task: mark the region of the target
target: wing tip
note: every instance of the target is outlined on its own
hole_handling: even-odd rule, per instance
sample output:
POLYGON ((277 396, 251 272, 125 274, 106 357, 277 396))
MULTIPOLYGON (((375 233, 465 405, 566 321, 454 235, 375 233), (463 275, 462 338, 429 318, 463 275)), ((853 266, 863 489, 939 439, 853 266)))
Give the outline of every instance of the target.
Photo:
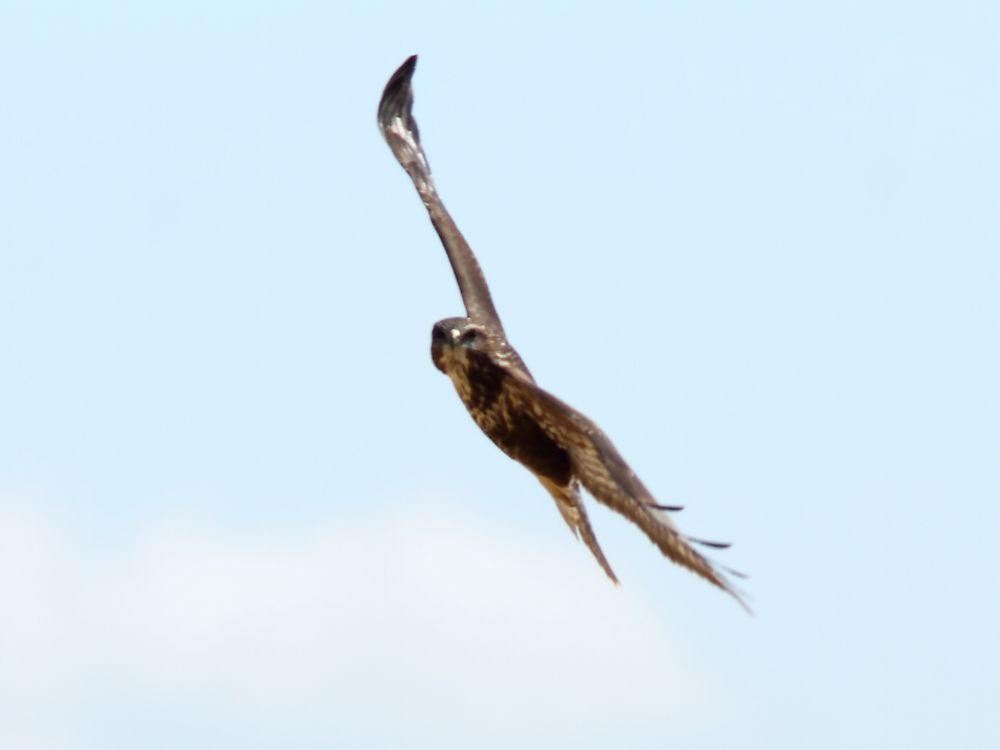
POLYGON ((378 109, 378 125, 384 130, 389 126, 394 118, 399 117, 409 120, 409 112, 412 105, 412 94, 411 83, 419 56, 415 54, 408 57, 396 70, 385 85, 378 109))
POLYGON ((399 77, 408 81, 412 78, 418 59, 418 54, 412 54, 401 64, 393 76, 393 78, 399 77))
POLYGON ((752 617, 756 615, 747 601, 749 597, 746 593, 735 586, 725 575, 728 574, 744 579, 749 578, 746 575, 722 566, 717 567, 709 561, 707 561, 711 567, 712 576, 708 580, 722 590, 732 596, 746 613, 752 617))
POLYGON ((691 542, 714 549, 722 550, 729 549, 733 544, 729 542, 720 542, 687 536, 686 539, 691 542))
POLYGON ((755 612, 750 606, 747 600, 746 594, 743 593, 737 590, 730 585, 725 589, 737 602, 746 613, 751 617, 755 617, 755 612))

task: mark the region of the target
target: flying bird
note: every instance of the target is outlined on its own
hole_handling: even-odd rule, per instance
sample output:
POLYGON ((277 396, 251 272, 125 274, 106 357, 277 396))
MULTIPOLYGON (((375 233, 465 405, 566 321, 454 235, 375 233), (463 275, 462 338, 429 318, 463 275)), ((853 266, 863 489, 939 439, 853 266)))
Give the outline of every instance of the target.
POLYGON ((473 420, 495 445, 534 474, 554 500, 559 511, 574 534, 583 541, 609 578, 617 585, 618 580, 595 537, 581 495, 581 484, 594 498, 636 524, 666 557, 729 593, 746 608, 744 600, 725 574, 744 576, 712 563, 695 548, 695 544, 722 549, 730 545, 696 539, 682 534, 667 513, 681 508, 659 504, 603 432, 589 419, 538 385, 518 353, 509 343, 477 259, 437 193, 412 112, 412 79, 418 57, 409 57, 387 81, 378 109, 378 126, 398 162, 409 175, 444 246, 463 299, 467 315, 445 319, 433 324, 430 354, 435 366, 450 378, 473 420))

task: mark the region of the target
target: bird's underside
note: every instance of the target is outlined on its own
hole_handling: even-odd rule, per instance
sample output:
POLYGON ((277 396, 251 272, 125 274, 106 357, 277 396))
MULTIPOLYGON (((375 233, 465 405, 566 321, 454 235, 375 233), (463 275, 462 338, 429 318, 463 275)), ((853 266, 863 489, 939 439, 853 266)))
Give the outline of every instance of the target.
POLYGON ((552 496, 569 528, 585 543, 608 576, 617 584, 617 580, 594 535, 580 494, 581 483, 597 500, 634 522, 666 556, 734 596, 746 608, 746 604, 721 569, 704 557, 691 543, 717 547, 729 546, 690 538, 680 533, 667 513, 680 508, 659 505, 595 423, 537 385, 518 354, 508 342, 477 260, 437 194, 412 113, 412 78, 417 59, 415 55, 404 62, 388 81, 378 108, 378 125, 395 156, 410 176, 447 252, 468 316, 444 319, 433 326, 431 353, 435 366, 449 376, 475 423, 502 451, 532 472, 552 496))

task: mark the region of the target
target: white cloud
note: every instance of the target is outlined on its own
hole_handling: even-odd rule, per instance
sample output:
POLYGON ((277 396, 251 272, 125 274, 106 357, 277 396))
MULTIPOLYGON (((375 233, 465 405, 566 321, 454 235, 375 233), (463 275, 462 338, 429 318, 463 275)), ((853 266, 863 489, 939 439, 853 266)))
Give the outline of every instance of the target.
POLYGON ((547 746, 553 742, 602 747, 626 737, 629 747, 660 747, 667 738, 677 741, 710 719, 709 686, 686 663, 663 623, 631 591, 617 590, 579 561, 571 544, 557 554, 501 530, 487 529, 447 507, 423 508, 420 514, 347 521, 297 535, 228 534, 201 522, 151 527, 124 547, 103 548, 52 516, 0 507, 0 699, 13 713, 0 731, 4 747, 175 746, 316 746, 345 748, 396 745, 435 747, 547 746))

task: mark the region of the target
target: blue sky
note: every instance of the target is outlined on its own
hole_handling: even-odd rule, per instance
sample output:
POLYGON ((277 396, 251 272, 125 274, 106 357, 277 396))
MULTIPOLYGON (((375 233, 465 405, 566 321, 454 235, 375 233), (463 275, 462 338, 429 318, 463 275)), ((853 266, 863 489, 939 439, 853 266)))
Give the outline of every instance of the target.
POLYGON ((991 3, 746 3, 501 5, 266 3, 77 4, 7 2, 0 6, 0 304, 0 602, 0 745, 21 748, 487 747, 790 748, 997 746, 1000 450, 1000 52, 1000 11, 991 3), (508 332, 540 382, 599 422, 661 501, 687 505, 677 521, 690 533, 736 542, 723 561, 747 572, 756 617, 663 559, 632 526, 591 504, 597 534, 624 585, 613 590, 532 477, 481 436, 428 356, 431 323, 462 311, 450 269, 411 186, 376 133, 374 110, 385 79, 408 54, 419 53, 415 109, 440 192, 481 259, 508 332))

